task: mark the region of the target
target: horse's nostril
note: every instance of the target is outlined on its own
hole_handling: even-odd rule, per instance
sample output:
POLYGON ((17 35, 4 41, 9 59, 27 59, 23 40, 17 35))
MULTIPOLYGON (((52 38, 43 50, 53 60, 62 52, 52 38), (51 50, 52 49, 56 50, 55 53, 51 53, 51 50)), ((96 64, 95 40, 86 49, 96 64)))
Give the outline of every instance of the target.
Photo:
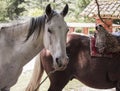
POLYGON ((56 62, 58 63, 59 58, 56 58, 56 62))
POLYGON ((57 63, 60 68, 62 65, 59 59, 60 58, 56 58, 56 63, 57 63))

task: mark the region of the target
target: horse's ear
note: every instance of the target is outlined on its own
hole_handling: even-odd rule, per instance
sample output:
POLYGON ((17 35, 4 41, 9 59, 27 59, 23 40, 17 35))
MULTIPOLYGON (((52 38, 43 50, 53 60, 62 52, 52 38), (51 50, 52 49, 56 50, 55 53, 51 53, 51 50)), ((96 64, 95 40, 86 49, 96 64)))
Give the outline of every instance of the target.
POLYGON ((51 6, 49 3, 46 8, 45 12, 47 16, 48 17, 49 17, 52 11, 51 6))
POLYGON ((65 17, 68 12, 69 6, 68 8, 68 4, 67 3, 63 10, 60 14, 64 17, 65 17))

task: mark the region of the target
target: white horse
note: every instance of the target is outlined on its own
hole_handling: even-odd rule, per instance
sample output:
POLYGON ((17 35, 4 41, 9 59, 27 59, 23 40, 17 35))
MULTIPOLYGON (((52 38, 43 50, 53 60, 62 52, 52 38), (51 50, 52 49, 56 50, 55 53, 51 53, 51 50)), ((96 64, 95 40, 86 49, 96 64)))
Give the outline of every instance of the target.
POLYGON ((18 78, 21 73, 23 66, 27 63, 34 57, 44 48, 48 49, 52 55, 53 59, 54 59, 53 63, 53 67, 56 69, 60 69, 59 68, 63 69, 68 63, 66 52, 66 36, 68 29, 66 22, 64 20, 64 15, 65 17, 68 11, 68 5, 66 5, 61 13, 58 13, 51 9, 50 3, 46 8, 45 12, 46 14, 40 17, 30 19, 30 20, 24 23, 14 24, 9 26, 5 26, 1 27, 0 32, 0 91, 10 91, 10 87, 14 85, 16 83, 18 78))

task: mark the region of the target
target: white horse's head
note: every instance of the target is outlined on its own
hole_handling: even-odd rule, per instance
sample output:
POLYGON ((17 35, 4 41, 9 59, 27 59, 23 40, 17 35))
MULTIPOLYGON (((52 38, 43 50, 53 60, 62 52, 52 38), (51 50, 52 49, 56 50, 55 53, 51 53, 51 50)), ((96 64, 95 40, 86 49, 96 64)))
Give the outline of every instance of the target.
POLYGON ((46 7, 46 19, 45 23, 44 38, 44 44, 45 48, 49 50, 53 58, 53 67, 56 69, 65 68, 67 66, 68 62, 68 58, 66 54, 66 35, 68 31, 68 28, 66 22, 65 23, 64 18, 68 12, 68 7, 67 3, 66 5, 62 11, 61 13, 58 13, 52 10, 50 4, 46 7))

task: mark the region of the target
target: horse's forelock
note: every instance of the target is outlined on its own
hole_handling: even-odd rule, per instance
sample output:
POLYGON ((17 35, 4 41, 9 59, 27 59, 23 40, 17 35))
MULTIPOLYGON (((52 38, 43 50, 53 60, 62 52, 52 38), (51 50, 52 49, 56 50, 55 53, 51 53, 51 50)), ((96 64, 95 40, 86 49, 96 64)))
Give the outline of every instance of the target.
POLYGON ((56 15, 58 15, 58 13, 56 11, 52 10, 52 11, 48 18, 47 17, 47 22, 49 22, 52 18, 53 17, 56 15))

